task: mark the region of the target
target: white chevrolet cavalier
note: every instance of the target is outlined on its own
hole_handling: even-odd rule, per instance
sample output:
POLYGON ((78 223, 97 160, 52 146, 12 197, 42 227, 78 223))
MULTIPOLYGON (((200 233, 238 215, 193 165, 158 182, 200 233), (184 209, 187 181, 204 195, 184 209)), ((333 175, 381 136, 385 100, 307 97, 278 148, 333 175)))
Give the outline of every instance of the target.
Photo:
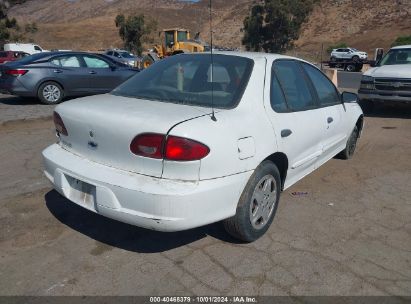
POLYGON ((54 118, 59 141, 43 151, 45 174, 58 192, 73 202, 101 215, 145 228, 162 231, 180 231, 223 220, 227 230, 231 235, 244 241, 252 241, 264 234, 273 220, 282 190, 286 189, 336 155, 346 159, 352 156, 363 125, 363 116, 355 94, 347 93, 340 94, 326 76, 314 66, 299 59, 272 54, 231 52, 211 54, 181 54, 161 61, 133 77, 109 94, 84 98, 64 103, 56 107, 54 118))

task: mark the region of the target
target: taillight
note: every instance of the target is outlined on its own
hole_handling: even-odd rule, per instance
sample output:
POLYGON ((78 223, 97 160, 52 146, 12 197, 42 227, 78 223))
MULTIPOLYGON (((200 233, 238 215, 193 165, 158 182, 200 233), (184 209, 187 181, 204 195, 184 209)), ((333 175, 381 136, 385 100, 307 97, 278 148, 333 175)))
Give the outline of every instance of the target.
POLYGON ((193 140, 180 137, 169 136, 166 143, 165 150, 165 159, 177 161, 188 161, 199 160, 207 156, 210 151, 208 147, 203 144, 193 140))
POLYGON ((131 142, 130 147, 131 152, 137 155, 151 158, 162 159, 177 161, 190 161, 199 160, 207 156, 210 151, 207 146, 199 142, 185 138, 173 136, 167 136, 160 134, 147 133, 136 136, 131 142))
POLYGON ((130 144, 130 148, 131 152, 137 155, 147 157, 159 159, 163 158, 163 154, 162 151, 164 139, 164 135, 159 134, 145 133, 147 134, 142 134, 135 137, 130 144))
POLYGON ((19 69, 10 69, 12 70, 7 70, 6 69, 5 74, 13 76, 20 76, 25 75, 28 71, 29 70, 19 69))
POLYGON ((60 116, 57 112, 54 112, 53 115, 53 120, 55 125, 56 131, 60 134, 62 134, 66 136, 68 135, 68 133, 66 128, 61 117, 60 116))

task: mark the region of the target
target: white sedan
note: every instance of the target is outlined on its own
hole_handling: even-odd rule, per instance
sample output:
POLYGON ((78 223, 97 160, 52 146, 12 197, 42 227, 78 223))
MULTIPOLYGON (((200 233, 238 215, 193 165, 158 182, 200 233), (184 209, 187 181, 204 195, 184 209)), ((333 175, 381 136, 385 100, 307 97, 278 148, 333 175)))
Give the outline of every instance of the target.
POLYGON ((336 155, 346 159, 352 156, 363 125, 363 115, 354 93, 340 94, 326 76, 313 65, 295 58, 271 54, 230 52, 214 54, 212 59, 210 53, 177 55, 161 61, 133 77, 109 94, 83 98, 67 102, 56 107, 54 119, 59 141, 43 151, 45 174, 58 192, 73 202, 101 215, 145 228, 162 231, 180 231, 223 220, 227 231, 236 238, 249 242, 263 235, 272 222, 278 206, 281 191, 286 189, 336 155))

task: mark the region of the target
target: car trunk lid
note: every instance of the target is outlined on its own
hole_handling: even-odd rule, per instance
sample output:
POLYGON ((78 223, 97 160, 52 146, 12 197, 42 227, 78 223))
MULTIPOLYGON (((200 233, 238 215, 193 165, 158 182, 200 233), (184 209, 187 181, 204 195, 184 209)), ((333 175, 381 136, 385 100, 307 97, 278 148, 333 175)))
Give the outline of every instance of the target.
POLYGON ((161 177, 163 168, 163 161, 159 159, 146 158, 135 155, 130 150, 130 143, 137 134, 152 133, 167 134, 172 127, 184 121, 210 114, 209 109, 178 104, 123 97, 105 94, 75 100, 61 104, 56 108, 56 112, 60 115, 68 132, 67 136, 61 135, 61 145, 69 151, 87 159, 101 164, 128 171, 157 177, 161 177))

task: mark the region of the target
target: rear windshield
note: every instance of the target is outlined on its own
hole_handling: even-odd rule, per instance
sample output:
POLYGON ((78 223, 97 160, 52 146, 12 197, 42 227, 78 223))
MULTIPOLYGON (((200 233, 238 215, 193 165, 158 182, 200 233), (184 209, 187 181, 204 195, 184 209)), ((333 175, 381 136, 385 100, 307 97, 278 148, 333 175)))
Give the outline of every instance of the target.
POLYGON ((45 53, 35 53, 37 54, 30 55, 23 58, 19 60, 19 63, 22 64, 28 64, 45 57, 49 56, 49 54, 45 53))
POLYGON ((154 64, 136 75, 115 89, 112 94, 120 96, 130 97, 198 106, 209 107, 213 105, 217 108, 232 108, 236 106, 241 98, 249 79, 253 65, 253 60, 246 58, 237 56, 225 55, 213 55, 213 70, 211 67, 211 56, 206 54, 183 54, 170 57, 154 64))

